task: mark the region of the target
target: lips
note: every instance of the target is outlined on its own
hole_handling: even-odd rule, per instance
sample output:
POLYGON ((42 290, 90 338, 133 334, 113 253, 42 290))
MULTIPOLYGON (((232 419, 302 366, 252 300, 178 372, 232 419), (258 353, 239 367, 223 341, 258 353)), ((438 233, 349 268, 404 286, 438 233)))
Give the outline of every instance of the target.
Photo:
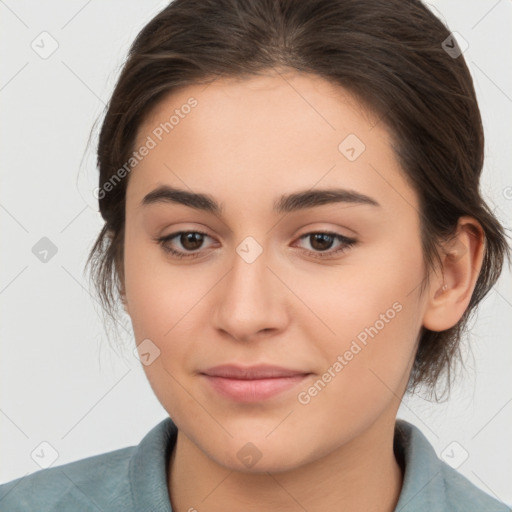
POLYGON ((219 365, 199 373, 213 390, 224 397, 239 402, 256 402, 268 399, 296 386, 309 376, 311 372, 268 365, 261 365, 246 367, 234 365, 219 365))
POLYGON ((304 371, 299 370, 287 369, 282 367, 267 365, 263 365, 244 367, 233 365, 220 365, 204 371, 203 373, 210 376, 244 380, 278 378, 289 377, 299 375, 303 375, 309 373, 304 371))

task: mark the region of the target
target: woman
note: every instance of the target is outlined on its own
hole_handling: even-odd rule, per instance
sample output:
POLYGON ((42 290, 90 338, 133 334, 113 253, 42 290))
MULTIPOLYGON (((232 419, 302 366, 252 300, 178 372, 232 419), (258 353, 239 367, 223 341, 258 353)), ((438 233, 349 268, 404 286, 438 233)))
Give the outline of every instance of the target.
POLYGON ((35 473, 0 487, 0 510, 107 510, 216 511, 243 510, 508 511, 439 459, 419 429, 395 417, 403 395, 419 386, 447 385, 468 317, 496 281, 509 251, 503 229, 478 193, 483 161, 483 131, 471 77, 454 37, 421 2, 413 0, 176 0, 146 25, 133 44, 108 107, 98 143, 99 186, 96 193, 105 224, 90 255, 91 268, 107 311, 114 313, 118 296, 130 316, 141 361, 154 393, 170 416, 148 433, 141 444, 35 473))

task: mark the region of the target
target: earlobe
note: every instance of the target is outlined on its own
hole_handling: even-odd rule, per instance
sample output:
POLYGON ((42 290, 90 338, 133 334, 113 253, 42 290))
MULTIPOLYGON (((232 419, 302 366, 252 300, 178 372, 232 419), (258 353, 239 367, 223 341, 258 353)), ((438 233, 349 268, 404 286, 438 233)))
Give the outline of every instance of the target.
POLYGON ((460 320, 468 306, 479 275, 483 259, 485 236, 483 230, 478 221, 471 217, 460 217, 455 236, 442 244, 441 257, 442 266, 437 273, 432 275, 428 293, 429 293, 423 320, 423 326, 432 331, 442 331, 453 327, 460 320))

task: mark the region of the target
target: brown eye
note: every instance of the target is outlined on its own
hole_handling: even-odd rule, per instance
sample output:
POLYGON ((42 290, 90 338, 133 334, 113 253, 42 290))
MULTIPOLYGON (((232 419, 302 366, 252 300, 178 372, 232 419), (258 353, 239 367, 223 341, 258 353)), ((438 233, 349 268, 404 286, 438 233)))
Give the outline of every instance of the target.
POLYGON ((337 233, 323 232, 312 232, 301 236, 299 240, 308 240, 310 247, 305 250, 311 256, 317 258, 324 258, 340 256, 346 251, 356 244, 356 240, 344 236, 337 233), (339 245, 333 249, 332 248, 336 241, 339 245))
POLYGON ((183 248, 191 251, 196 250, 200 248, 203 242, 204 237, 202 233, 196 232, 185 232, 180 235, 179 240, 183 248))
POLYGON ((334 236, 329 234, 323 233, 317 233, 308 235, 310 237, 310 241, 311 247, 315 250, 321 251, 328 250, 332 245, 334 241, 334 236))
POLYGON ((180 231, 167 236, 155 239, 162 247, 164 251, 177 258, 194 258, 198 257, 204 252, 199 249, 203 249, 205 238, 211 238, 209 235, 203 232, 195 231, 180 231))

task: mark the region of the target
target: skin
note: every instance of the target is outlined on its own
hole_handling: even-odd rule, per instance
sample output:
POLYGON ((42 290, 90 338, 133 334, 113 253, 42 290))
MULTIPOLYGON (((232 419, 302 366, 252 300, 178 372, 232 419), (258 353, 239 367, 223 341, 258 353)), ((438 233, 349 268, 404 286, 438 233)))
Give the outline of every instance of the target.
MULTIPOLYGON (((217 79, 209 85, 186 86, 163 99, 139 127, 136 146, 140 146, 156 127, 193 96, 199 103, 131 172, 127 189, 123 291, 126 310, 131 318, 137 344, 148 338, 161 352, 144 370, 155 394, 178 427, 177 443, 169 462, 169 487, 173 510, 225 511, 236 510, 322 511, 343 509, 354 511, 393 511, 404 479, 393 452, 394 422, 411 371, 421 325, 436 331, 449 328, 460 319, 469 302, 482 261, 483 237, 479 223, 468 216, 460 219, 457 239, 442 254, 443 267, 433 274, 423 295, 419 286, 426 276, 421 249, 417 193, 408 185, 393 152, 388 131, 347 92, 315 75, 272 71, 263 76, 240 79, 217 79), (218 394, 197 374, 200 370, 223 363, 279 365, 312 373, 301 385, 257 404, 236 403, 218 394), (346 188, 374 198, 381 205, 334 203, 282 214, 272 212, 273 202, 283 194, 318 188, 346 188), (371 326, 398 301, 402 309, 305 405, 296 396, 317 381, 366 327, 371 326), (208 194, 224 206, 221 216, 183 205, 163 203, 141 206, 143 197, 161 184, 208 194), (208 235, 195 251, 181 244, 178 236, 166 244, 176 250, 202 253, 196 259, 175 259, 154 239, 180 231, 207 231, 208 235), (311 237, 300 239, 303 234, 333 232, 358 240, 343 252, 323 259, 312 256, 323 252, 311 237), (348 134, 356 134, 367 148, 355 161, 349 161, 337 147, 348 134), (248 235, 254 238, 264 251, 250 264, 235 251, 248 235), (252 467, 245 466, 236 454, 250 441, 262 456, 252 467)), ((335 239, 325 253, 343 245, 335 239)))

